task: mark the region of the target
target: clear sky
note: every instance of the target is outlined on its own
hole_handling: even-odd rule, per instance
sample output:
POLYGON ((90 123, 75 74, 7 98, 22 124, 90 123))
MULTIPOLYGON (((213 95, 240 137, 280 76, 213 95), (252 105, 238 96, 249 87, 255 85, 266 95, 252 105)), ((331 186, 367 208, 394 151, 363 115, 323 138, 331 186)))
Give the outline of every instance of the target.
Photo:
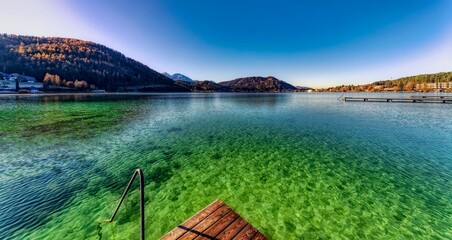
POLYGON ((2 0, 0 4, 0 33, 46 36, 72 37, 101 43, 139 61, 160 72, 183 73, 194 79, 221 81, 248 76, 274 76, 295 85, 321 87, 345 84, 358 84, 416 74, 452 71, 452 0, 380 0, 376 1, 358 0, 277 1, 257 0, 232 0, 224 1, 200 0, 2 0))

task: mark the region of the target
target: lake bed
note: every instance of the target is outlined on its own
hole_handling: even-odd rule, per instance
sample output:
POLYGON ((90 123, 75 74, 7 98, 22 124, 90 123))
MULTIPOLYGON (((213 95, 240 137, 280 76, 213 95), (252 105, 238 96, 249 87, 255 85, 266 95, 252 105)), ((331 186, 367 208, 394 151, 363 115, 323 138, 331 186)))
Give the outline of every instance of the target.
MULTIPOLYGON (((451 238, 452 194, 452 110, 450 104, 430 104, 345 102, 338 100, 343 94, 315 93, 274 93, 268 94, 202 93, 196 94, 164 94, 20 96, 5 96, 0 98, 0 210, 0 238, 25 239, 130 239, 139 237, 138 187, 127 198, 114 223, 98 223, 103 219, 109 218, 135 168, 143 168, 145 178, 147 235, 152 239, 157 239, 214 200, 220 198, 270 239, 355 238, 391 239, 398 238, 451 238)), ((346 93, 350 96, 408 96, 413 94, 346 93)))

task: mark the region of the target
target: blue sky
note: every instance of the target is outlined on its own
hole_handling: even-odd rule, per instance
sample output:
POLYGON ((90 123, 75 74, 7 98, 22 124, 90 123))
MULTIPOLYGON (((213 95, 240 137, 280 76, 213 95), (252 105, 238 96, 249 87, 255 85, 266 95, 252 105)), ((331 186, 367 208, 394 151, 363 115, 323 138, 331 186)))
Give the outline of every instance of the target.
POLYGON ((102 43, 146 64, 157 71, 180 72, 194 79, 221 81, 247 76, 274 76, 295 85, 322 87, 346 84, 359 84, 417 74, 452 70, 452 1, 447 0, 367 1, 348 0, 340 1, 269 1, 265 0, 233 1, 192 0, 188 1, 164 0, 140 1, 94 0, 2 0, 2 12, 0 16, 0 32, 30 35, 72 37, 102 43))

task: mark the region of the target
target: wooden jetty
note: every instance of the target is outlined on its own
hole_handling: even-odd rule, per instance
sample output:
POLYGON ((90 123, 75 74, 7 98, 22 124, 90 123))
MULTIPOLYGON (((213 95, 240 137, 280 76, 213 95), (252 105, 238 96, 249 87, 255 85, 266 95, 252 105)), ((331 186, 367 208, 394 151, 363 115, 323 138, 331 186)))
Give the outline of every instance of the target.
POLYGON ((217 199, 211 204, 171 231, 161 238, 161 240, 186 240, 184 239, 209 240, 249 239, 258 240, 267 239, 267 238, 238 214, 219 199, 217 199))
POLYGON ((414 96, 410 96, 410 98, 415 99, 452 99, 452 96, 448 96, 442 95, 439 96, 425 95, 416 96, 418 95, 412 95, 414 96))
POLYGON ((435 98, 429 97, 419 98, 413 97, 415 98, 392 98, 370 97, 345 97, 344 96, 343 101, 354 102, 384 102, 405 103, 441 103, 452 104, 452 98, 435 98))

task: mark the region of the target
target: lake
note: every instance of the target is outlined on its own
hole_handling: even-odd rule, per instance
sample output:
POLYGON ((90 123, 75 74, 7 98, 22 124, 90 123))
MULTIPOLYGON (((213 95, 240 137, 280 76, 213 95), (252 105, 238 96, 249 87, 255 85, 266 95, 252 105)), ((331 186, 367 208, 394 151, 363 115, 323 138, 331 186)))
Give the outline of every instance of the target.
MULTIPOLYGON (((253 94, 213 93, 209 94, 159 94, 23 96, 0 96, 0 239, 139 239, 138 183, 134 186, 113 223, 103 223, 112 213, 135 168, 142 167, 145 177, 147 235, 151 239, 157 239, 219 197, 270 239, 325 239, 338 238, 404 239, 409 238, 452 239, 452 104, 342 102, 338 99, 343 94, 323 93, 287 93, 253 94)), ((409 93, 351 93, 346 96, 409 96, 409 93)))

